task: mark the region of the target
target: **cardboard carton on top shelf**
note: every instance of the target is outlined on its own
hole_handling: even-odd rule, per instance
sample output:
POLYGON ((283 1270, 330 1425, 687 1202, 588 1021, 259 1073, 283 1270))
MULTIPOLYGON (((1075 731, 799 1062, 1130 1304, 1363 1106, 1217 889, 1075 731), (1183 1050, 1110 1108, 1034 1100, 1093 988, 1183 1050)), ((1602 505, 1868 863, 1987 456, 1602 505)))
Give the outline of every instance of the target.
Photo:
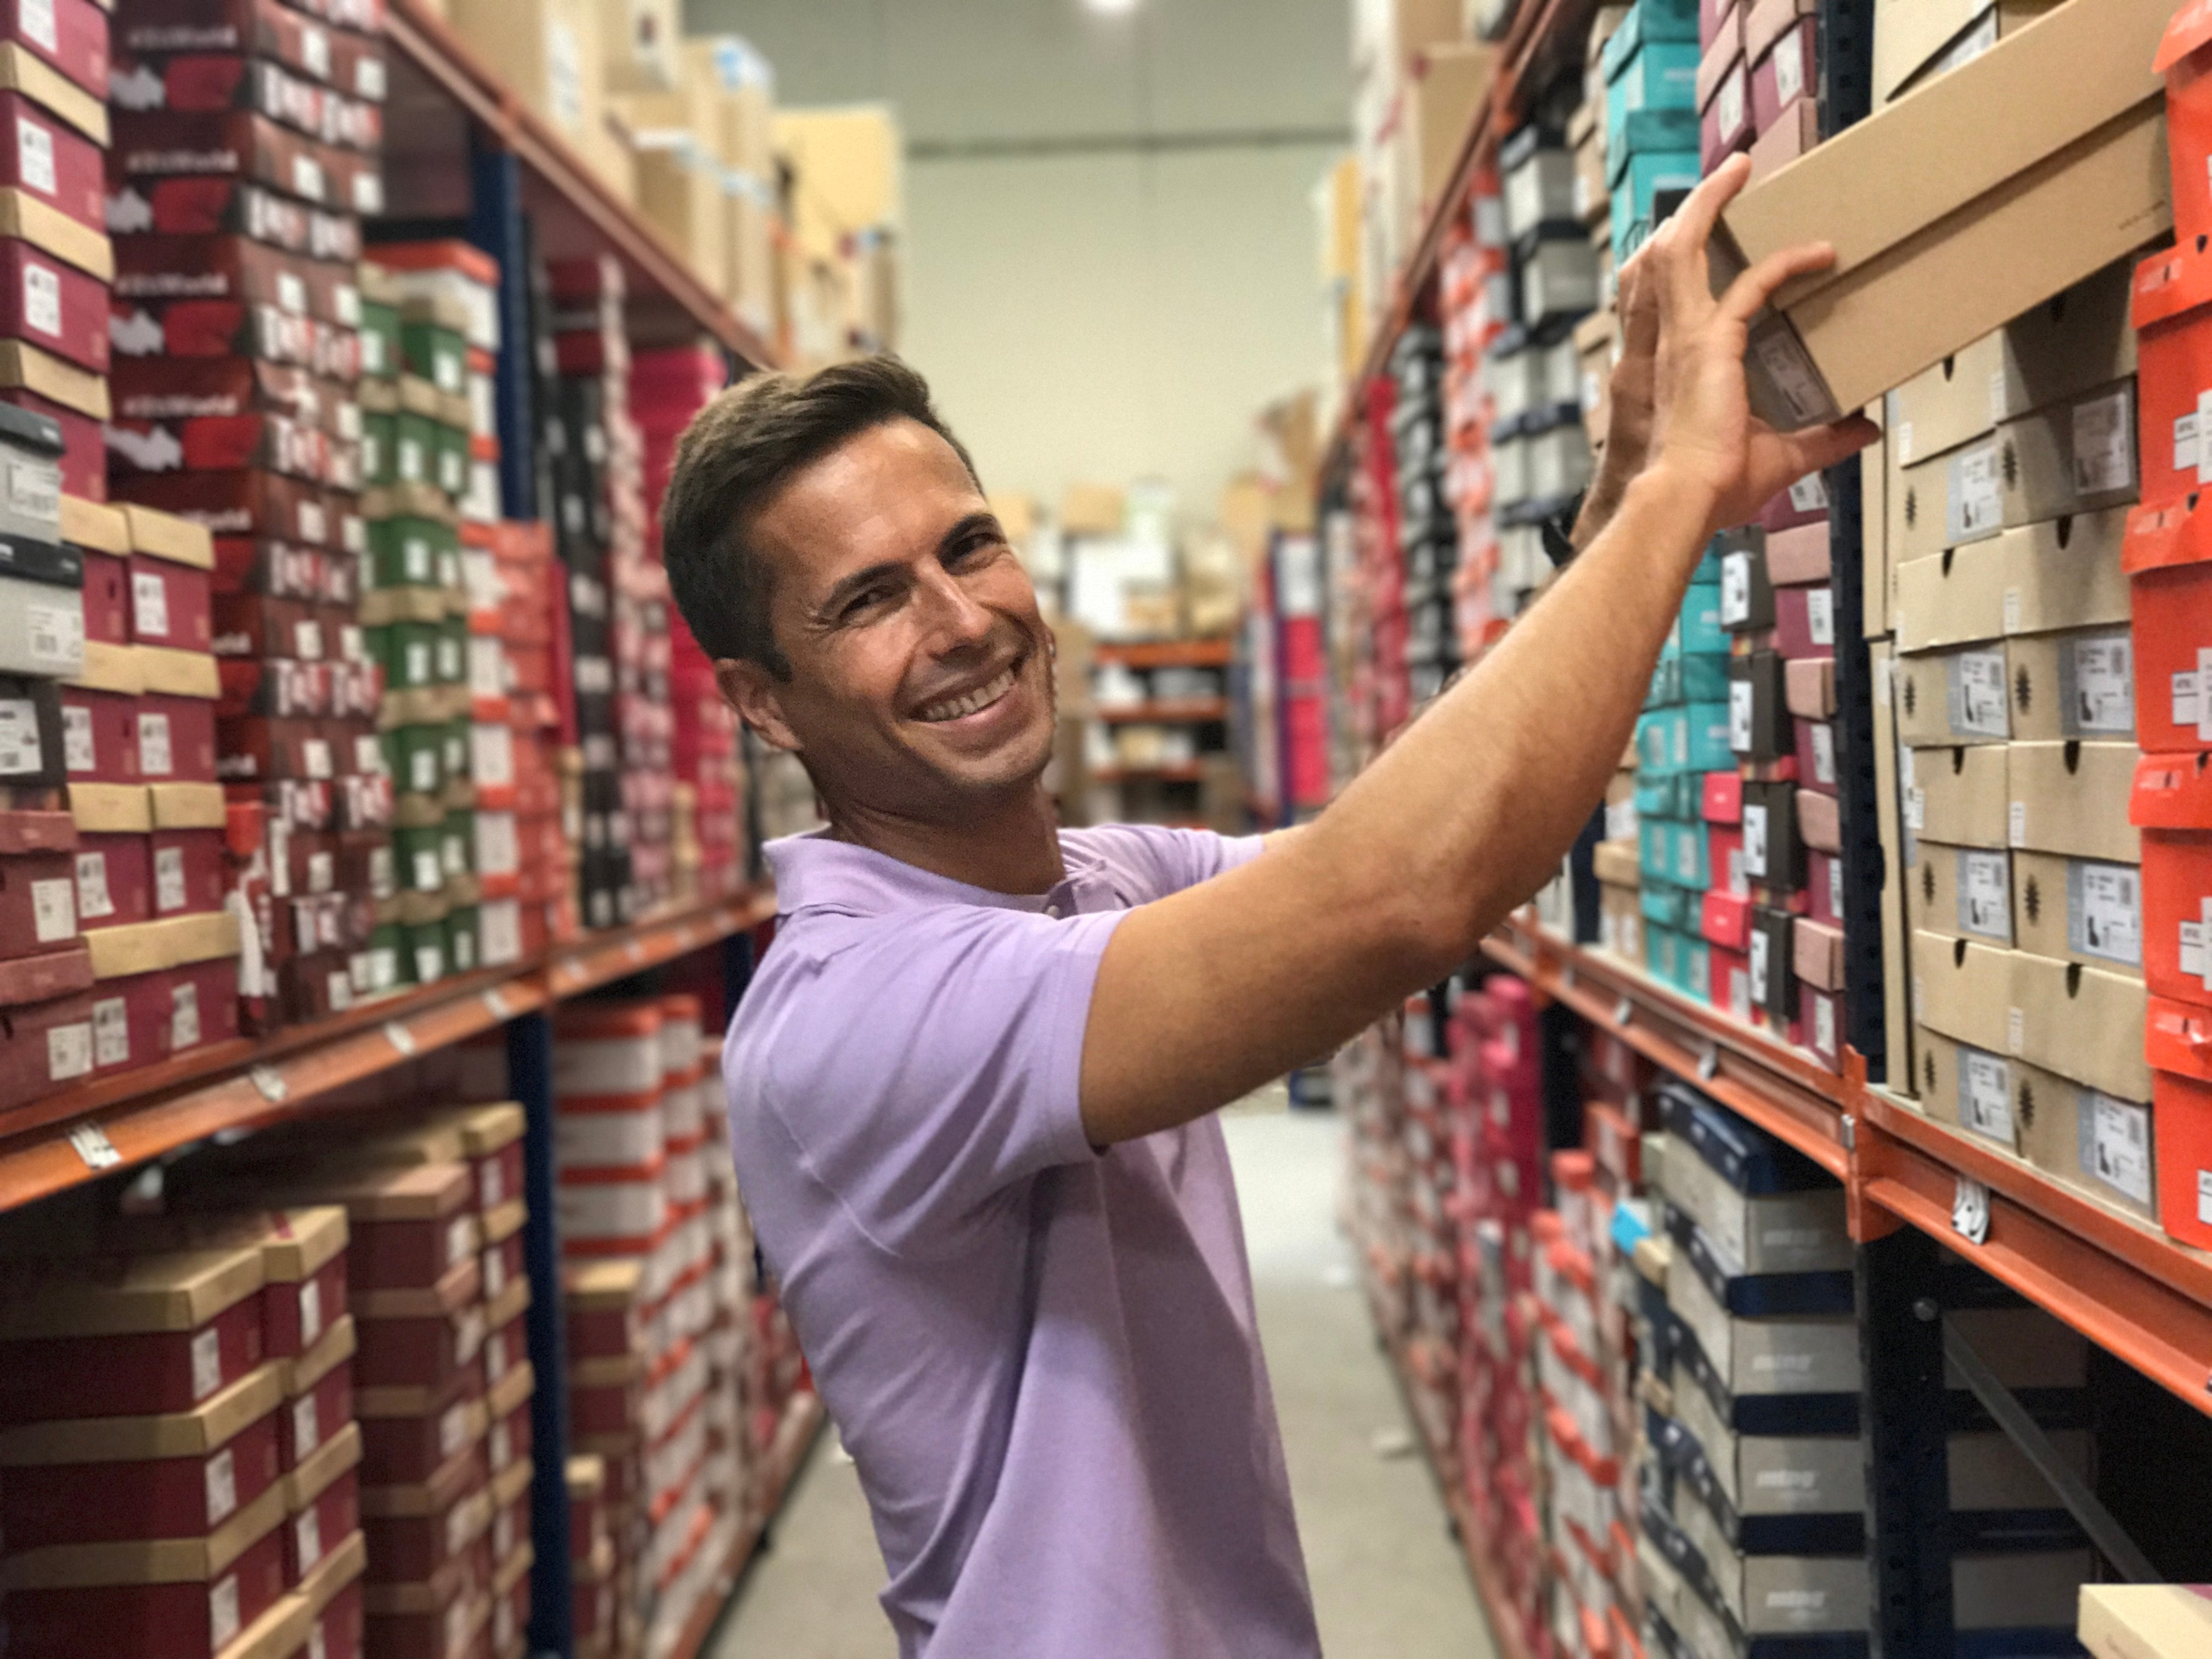
POLYGON ((1776 424, 1791 428, 1838 417, 2159 234, 2172 221, 2163 151, 2162 88, 2148 68, 2171 9, 2160 0, 2069 0, 2027 28, 1831 140, 1739 197, 1724 216, 1715 283, 1784 247, 1825 238, 1838 249, 1835 265, 1785 287, 1778 307, 1755 325, 1748 356, 1756 407, 1776 424))
POLYGON ((1405 222, 1418 228, 1434 212, 1451 180, 1487 95, 1495 73, 1497 50, 1486 43, 1454 41, 1425 48, 1416 56, 1404 88, 1399 134, 1403 155, 1398 179, 1403 197, 1401 210, 1413 216, 1405 222))
POLYGON ((1896 571, 1895 622, 1899 649, 1913 653, 2011 635, 2122 624, 2129 618, 2130 596, 2122 562, 2123 537, 2128 519, 2121 509, 2107 509, 2008 529, 1996 537, 1904 564, 1896 571))
POLYGON ((2013 738, 2021 742, 2083 739, 2108 742, 2134 739, 2134 680, 2128 631, 2122 627, 2075 629, 2011 637, 2005 642, 2013 738))
POLYGON ((1991 332, 1966 344, 1887 393, 1888 424, 1901 467, 1954 448, 1990 430, 2008 413, 1999 383, 2005 372, 2002 332, 1991 332))
POLYGON ((2018 1038, 2010 1050, 2045 1069, 2124 1099, 2144 1100, 2153 1092, 2142 1038, 2145 1011, 2145 982, 2124 975, 2016 952, 2013 962, 2012 1007, 2017 1010, 2018 1038))
POLYGON ((2012 967, 2014 953, 1966 939, 1944 938, 1927 931, 1915 931, 1911 942, 1912 1010, 1916 1022, 1942 1035, 1991 1054, 2007 1054, 2014 1049, 2008 1031, 2008 1014, 2014 1005, 2012 967))
POLYGON ((582 159, 614 195, 627 201, 635 189, 630 154, 607 124, 604 92, 605 72, 602 23, 594 0, 447 0, 446 15, 448 24, 492 70, 582 159))
POLYGON ((1878 0, 1875 22, 1874 97, 1877 108, 1896 100, 1916 85, 1967 62, 2048 11, 2057 0, 1878 0))

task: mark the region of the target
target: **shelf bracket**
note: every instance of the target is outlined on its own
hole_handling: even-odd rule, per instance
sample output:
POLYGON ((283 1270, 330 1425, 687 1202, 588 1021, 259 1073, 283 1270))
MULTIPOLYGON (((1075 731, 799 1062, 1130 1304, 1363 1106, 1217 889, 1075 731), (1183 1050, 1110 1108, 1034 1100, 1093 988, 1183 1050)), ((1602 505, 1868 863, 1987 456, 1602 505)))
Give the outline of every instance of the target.
POLYGON ((561 1249, 558 1234, 552 1019, 540 1010, 515 1018, 506 1026, 509 1092, 525 1111, 526 1265, 532 1285, 548 1287, 544 1294, 533 1294, 526 1316, 527 1344, 535 1379, 532 1403, 532 1526, 536 1562, 530 1641, 532 1654, 575 1659, 569 1504, 566 1481, 568 1409, 561 1249))

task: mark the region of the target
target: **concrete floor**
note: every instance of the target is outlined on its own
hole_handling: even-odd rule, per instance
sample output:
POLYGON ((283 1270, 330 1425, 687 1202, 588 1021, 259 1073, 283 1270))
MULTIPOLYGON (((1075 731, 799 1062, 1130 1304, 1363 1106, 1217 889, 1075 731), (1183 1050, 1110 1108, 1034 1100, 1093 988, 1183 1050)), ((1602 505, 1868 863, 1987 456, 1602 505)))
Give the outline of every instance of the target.
MULTIPOLYGON (((1493 1650, 1439 1499, 1372 1329, 1334 1218, 1342 1129, 1332 1114, 1285 1111, 1279 1090, 1231 1110, 1224 1121, 1237 1174, 1261 1326, 1325 1650, 1329 1659, 1493 1659, 1493 1650)), ((854 1470, 825 1433, 709 1649, 709 1659, 891 1659, 890 1632, 874 1598, 884 1575, 854 1470)))

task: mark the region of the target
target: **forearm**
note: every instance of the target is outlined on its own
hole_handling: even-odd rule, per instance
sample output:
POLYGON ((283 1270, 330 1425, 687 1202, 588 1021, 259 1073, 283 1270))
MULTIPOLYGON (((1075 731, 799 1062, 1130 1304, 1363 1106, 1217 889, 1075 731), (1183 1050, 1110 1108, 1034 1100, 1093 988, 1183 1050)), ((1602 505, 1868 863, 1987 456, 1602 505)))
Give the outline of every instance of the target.
POLYGON ((1626 490, 1611 521, 1481 665, 1447 692, 1319 818, 1304 853, 1354 889, 1345 899, 1393 909, 1410 901, 1423 920, 1419 936, 1433 963, 1462 959, 1499 919, 1547 878, 1588 818, 1632 732, 1656 657, 1702 547, 1708 505, 1695 494, 1648 473, 1626 490))

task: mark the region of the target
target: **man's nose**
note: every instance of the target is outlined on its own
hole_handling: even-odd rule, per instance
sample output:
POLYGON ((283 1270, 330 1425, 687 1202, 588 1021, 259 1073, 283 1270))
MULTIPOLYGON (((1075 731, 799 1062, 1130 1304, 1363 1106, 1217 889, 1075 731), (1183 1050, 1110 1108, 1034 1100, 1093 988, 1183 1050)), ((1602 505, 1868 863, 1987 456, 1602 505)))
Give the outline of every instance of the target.
POLYGON ((994 625, 994 613, 974 596, 960 580, 940 567, 924 580, 921 596, 931 631, 943 649, 975 644, 988 635, 994 625))

